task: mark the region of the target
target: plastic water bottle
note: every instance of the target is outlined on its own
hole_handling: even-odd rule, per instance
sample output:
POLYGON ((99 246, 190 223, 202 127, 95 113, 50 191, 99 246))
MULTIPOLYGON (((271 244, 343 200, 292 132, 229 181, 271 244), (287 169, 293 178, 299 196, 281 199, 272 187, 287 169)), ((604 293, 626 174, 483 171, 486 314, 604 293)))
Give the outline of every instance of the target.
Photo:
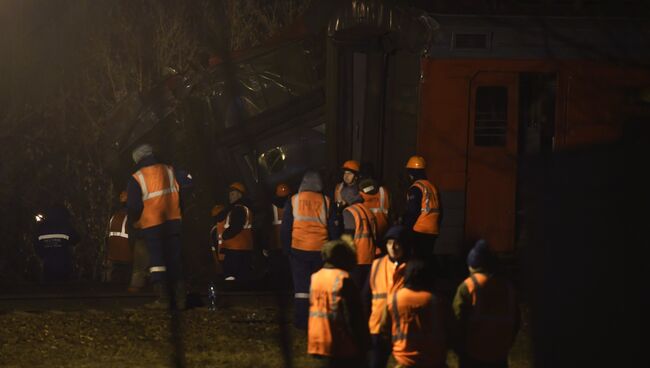
POLYGON ((216 309, 216 290, 213 282, 209 284, 208 295, 209 303, 208 307, 210 311, 215 311, 216 309))

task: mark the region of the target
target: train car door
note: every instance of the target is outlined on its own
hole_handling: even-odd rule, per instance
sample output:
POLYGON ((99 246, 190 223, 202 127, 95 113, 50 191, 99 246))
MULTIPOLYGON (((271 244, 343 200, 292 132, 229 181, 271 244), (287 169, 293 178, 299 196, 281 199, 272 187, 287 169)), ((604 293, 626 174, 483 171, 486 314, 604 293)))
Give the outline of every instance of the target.
POLYGON ((493 251, 508 252, 514 250, 515 216, 517 173, 518 73, 500 72, 479 72, 471 79, 469 106, 469 130, 467 160, 466 218, 465 228, 466 240, 471 242, 484 237, 489 243, 493 251))

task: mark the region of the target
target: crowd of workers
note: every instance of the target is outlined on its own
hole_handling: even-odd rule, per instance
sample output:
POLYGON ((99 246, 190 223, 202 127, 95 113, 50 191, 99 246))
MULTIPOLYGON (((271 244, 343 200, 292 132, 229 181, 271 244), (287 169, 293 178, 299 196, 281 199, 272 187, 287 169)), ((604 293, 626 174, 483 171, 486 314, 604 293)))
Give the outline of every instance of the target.
MULTIPOLYGON (((426 177, 424 158, 414 155, 407 161, 406 168, 412 183, 406 194, 406 209, 397 222, 391 214, 391 198, 388 190, 369 175, 362 175, 359 163, 351 160, 344 163, 342 179, 331 196, 325 193, 319 172, 307 171, 296 193, 284 182, 277 186, 271 203, 272 233, 266 240, 263 252, 270 266, 271 278, 285 285, 294 284, 294 327, 308 331, 308 353, 320 358, 326 367, 385 367, 391 352, 400 367, 445 367, 448 348, 457 351, 462 367, 506 367, 508 353, 518 327, 518 310, 513 287, 495 268, 496 260, 485 241, 478 241, 467 257, 469 276, 458 288, 451 304, 433 288, 438 274, 433 251, 440 229, 441 211, 438 190, 426 177)), ((186 296, 181 267, 181 222, 184 194, 191 186, 191 176, 156 160, 151 146, 144 144, 131 153, 137 168, 120 199, 122 206, 109 220, 105 280, 130 280, 129 291, 141 290, 146 281, 146 272, 158 296, 152 307, 185 309, 186 296)), ((254 250, 253 211, 244 184, 236 182, 229 186, 228 205, 215 205, 211 212, 214 222, 210 235, 215 267, 221 269, 224 283, 251 281, 254 250)), ((42 252, 58 248, 52 242, 69 242, 74 235, 43 227, 37 235, 37 249, 42 252)))

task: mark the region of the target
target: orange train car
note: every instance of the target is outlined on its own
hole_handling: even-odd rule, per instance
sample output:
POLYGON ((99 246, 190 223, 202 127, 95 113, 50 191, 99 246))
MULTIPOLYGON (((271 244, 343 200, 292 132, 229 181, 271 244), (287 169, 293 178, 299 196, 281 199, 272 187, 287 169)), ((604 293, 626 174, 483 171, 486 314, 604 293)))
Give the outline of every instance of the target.
POLYGON ((650 125, 650 74, 648 54, 641 40, 648 36, 648 29, 619 20, 566 19, 515 17, 492 18, 439 16, 440 28, 437 38, 421 61, 417 132, 417 152, 428 160, 427 172, 441 190, 445 216, 438 245, 440 252, 460 253, 477 238, 486 238, 495 252, 513 252, 525 238, 522 217, 526 212, 519 198, 523 185, 519 167, 525 158, 619 141, 623 135, 624 126, 629 123, 650 125), (607 34, 614 28, 621 34, 607 34))
POLYGON ((477 16, 422 13, 411 21, 412 27, 382 27, 380 16, 374 29, 359 14, 333 23, 348 27, 329 34, 326 89, 328 118, 327 133, 331 168, 350 158, 373 163, 376 174, 393 193, 394 208, 398 216, 403 210, 404 194, 408 187, 403 166, 409 156, 416 153, 424 156, 428 164, 428 176, 440 187, 444 214, 435 251, 439 254, 460 255, 478 238, 486 237, 495 251, 506 253, 515 251, 526 235, 524 216, 527 210, 520 197, 527 190, 519 167, 527 158, 587 147, 620 139, 625 125, 631 122, 647 125, 650 114, 650 51, 645 40, 650 39, 650 28, 641 20, 574 17, 504 16, 477 16))

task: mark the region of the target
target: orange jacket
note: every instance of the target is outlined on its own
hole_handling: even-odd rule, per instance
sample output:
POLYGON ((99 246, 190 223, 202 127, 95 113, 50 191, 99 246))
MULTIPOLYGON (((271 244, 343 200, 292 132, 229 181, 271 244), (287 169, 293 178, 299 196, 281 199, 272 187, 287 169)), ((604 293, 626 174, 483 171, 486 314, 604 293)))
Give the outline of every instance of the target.
POLYGON ((439 218, 440 212, 438 190, 427 180, 422 179, 414 182, 411 187, 417 187, 422 193, 421 213, 413 227, 413 230, 420 233, 439 235, 439 218))
MULTIPOLYGON (((253 250, 253 241, 252 226, 253 218, 252 213, 248 207, 244 205, 238 204, 232 207, 241 207, 246 213, 245 222, 241 231, 232 238, 223 240, 222 245, 223 249, 240 250, 253 250)), ((225 220, 223 229, 224 231, 230 227, 230 217, 231 213, 228 213, 225 220)))
POLYGON ((371 265, 374 259, 376 248, 376 243, 375 236, 377 229, 377 222, 373 213, 362 203, 355 203, 345 208, 344 211, 351 213, 354 218, 355 225, 354 242, 357 254, 357 264, 364 265, 371 265))
POLYGON ((181 219, 181 215, 179 193, 179 185, 175 178, 172 167, 164 164, 157 164, 144 167, 134 173, 133 177, 139 185, 142 193, 143 210, 141 216, 134 226, 143 229, 150 228, 161 224, 169 220, 177 220, 181 219))
POLYGON ((108 226, 108 240, 107 259, 111 261, 122 262, 132 262, 132 251, 128 240, 127 217, 126 209, 120 209, 110 218, 108 226))
POLYGON ((291 199, 292 203, 293 226, 292 230, 291 247, 297 249, 307 251, 320 251, 325 242, 327 242, 329 237, 328 230, 328 210, 330 206, 329 198, 321 193, 304 191, 294 195, 291 199))
POLYGON ((308 353, 325 356, 342 358, 359 356, 359 350, 351 332, 347 327, 345 319, 341 289, 345 279, 349 278, 348 272, 334 268, 322 268, 311 276, 310 299, 308 326, 308 353))
POLYGON ((471 303, 468 315, 464 321, 465 353, 470 357, 476 360, 489 362, 507 359, 509 351, 514 341, 516 330, 517 309, 514 288, 508 281, 502 278, 491 276, 481 273, 474 273, 462 283, 467 289, 471 303))
POLYGON ((371 334, 380 334, 380 324, 383 313, 387 305, 387 300, 391 299, 393 294, 403 286, 404 282, 404 272, 406 267, 406 263, 402 263, 398 264, 394 262, 386 255, 374 261, 371 268, 369 282, 372 295, 372 305, 371 314, 369 320, 369 329, 371 334))
POLYGON ((390 198, 388 190, 385 187, 381 186, 376 194, 368 194, 361 192, 360 194, 364 200, 364 205, 372 211, 376 218, 377 222, 377 232, 376 239, 382 239, 389 227, 388 216, 390 209, 390 198))
POLYGON ((284 208, 278 207, 274 204, 272 206, 272 216, 273 214, 272 223, 272 232, 271 237, 269 240, 269 250, 277 250, 282 249, 281 242, 280 234, 282 225, 282 221, 284 212, 284 208))
POLYGON ((405 366, 432 367, 446 367, 447 349, 447 324, 445 308, 441 301, 431 293, 427 291, 416 291, 403 287, 394 294, 388 306, 392 327, 391 331, 393 344, 393 355, 398 363, 405 366))

